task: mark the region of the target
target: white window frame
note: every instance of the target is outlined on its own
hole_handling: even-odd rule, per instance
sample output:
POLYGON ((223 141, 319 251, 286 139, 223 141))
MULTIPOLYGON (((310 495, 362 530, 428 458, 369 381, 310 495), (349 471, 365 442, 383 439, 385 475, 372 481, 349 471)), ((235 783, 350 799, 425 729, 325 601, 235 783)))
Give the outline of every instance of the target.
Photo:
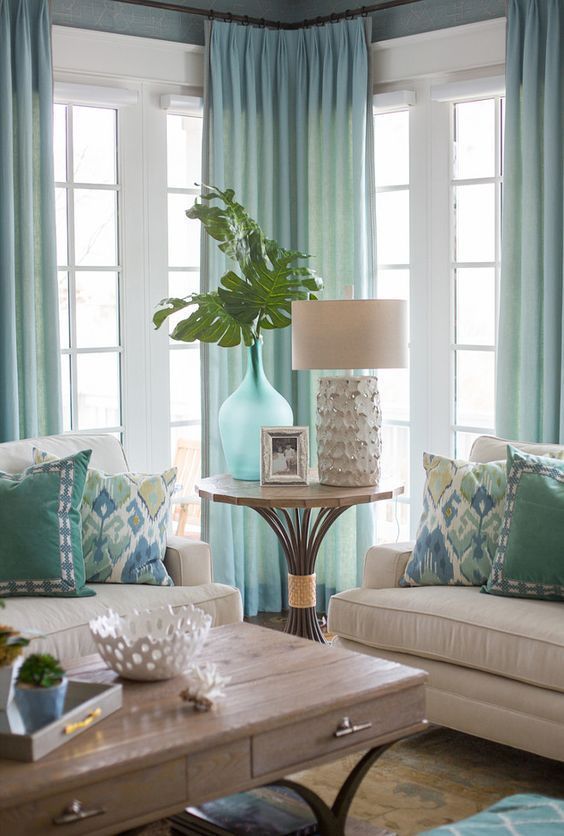
MULTIPOLYGON (((456 433, 485 434, 495 434, 495 427, 479 427, 461 424, 457 421, 456 408, 456 356, 458 351, 479 351, 493 353, 495 363, 496 337, 494 345, 464 344, 458 342, 456 332, 456 268, 485 266, 494 269, 495 295, 495 321, 497 326, 499 314, 499 287, 501 260, 501 207, 503 178, 502 147, 500 117, 500 100, 506 91, 488 77, 485 84, 464 84, 454 85, 450 92, 451 99, 447 97, 449 85, 445 85, 444 99, 449 105, 450 129, 449 155, 450 243, 451 260, 450 267, 451 333, 451 390, 453 394, 451 401, 451 448, 456 455, 456 433), (478 99, 487 98, 495 101, 494 148, 494 175, 490 177, 466 179, 454 178, 454 104, 478 99), (494 185, 495 205, 494 258, 493 262, 472 262, 468 264, 455 260, 455 226, 454 189, 460 185, 477 185, 490 184, 494 185)), ((432 89, 431 94, 435 97, 432 89)))
POLYGON ((117 425, 104 427, 98 430, 88 427, 80 430, 75 427, 71 431, 88 433, 97 432, 117 434, 125 441, 124 364, 123 329, 123 307, 122 226, 122 204, 121 161, 119 152, 120 140, 120 107, 137 102, 137 96, 132 92, 109 88, 100 88, 84 85, 59 83, 54 85, 54 103, 68 105, 66 131, 66 158, 67 176, 64 182, 57 180, 55 186, 65 189, 67 197, 68 235, 66 267, 58 264, 58 268, 67 273, 69 330, 69 346, 61 348, 61 356, 69 357, 71 377, 70 399, 72 425, 78 422, 77 378, 78 356, 86 354, 117 354, 119 359, 119 389, 120 421, 117 425), (73 168, 74 149, 72 144, 73 122, 72 107, 81 105, 104 107, 116 110, 116 144, 118 151, 116 162, 117 180, 115 184, 106 184, 75 182, 73 168), (77 188, 114 191, 116 195, 117 233, 116 245, 117 265, 105 267, 89 266, 80 267, 76 265, 75 256, 74 227, 75 220, 74 193, 77 188), (115 346, 77 348, 76 273, 81 271, 96 272, 117 272, 118 340, 115 346))
POLYGON ((483 97, 487 83, 496 95, 502 92, 499 85, 505 69, 505 17, 493 20, 372 44, 374 94, 411 91, 414 103, 410 105, 410 330, 411 358, 410 403, 411 530, 415 534, 420 516, 424 482, 422 455, 426 451, 449 456, 453 454, 454 395, 453 342, 453 298, 451 272, 451 200, 450 195, 451 99, 470 97, 473 82, 477 97, 483 97), (443 85, 449 85, 446 99, 443 85))
POLYGON ((54 74, 59 100, 118 107, 118 159, 121 201, 120 226, 122 283, 120 300, 122 353, 122 422, 125 428, 124 443, 130 466, 135 469, 155 471, 170 466, 169 338, 166 326, 155 332, 151 320, 157 302, 168 295, 167 174, 166 112, 160 98, 201 97, 203 84, 203 49, 197 46, 67 27, 53 26, 53 52, 54 74))

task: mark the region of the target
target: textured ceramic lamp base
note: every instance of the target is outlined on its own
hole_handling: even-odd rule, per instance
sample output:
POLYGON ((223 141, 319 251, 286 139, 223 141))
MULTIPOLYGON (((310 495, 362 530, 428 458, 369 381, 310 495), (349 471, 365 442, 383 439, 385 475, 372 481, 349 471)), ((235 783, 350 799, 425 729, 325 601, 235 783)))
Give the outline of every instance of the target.
POLYGON ((381 412, 377 378, 372 376, 344 376, 340 377, 324 377, 320 379, 317 401, 317 440, 319 479, 322 484, 354 487, 378 485, 380 477, 381 433, 381 412))

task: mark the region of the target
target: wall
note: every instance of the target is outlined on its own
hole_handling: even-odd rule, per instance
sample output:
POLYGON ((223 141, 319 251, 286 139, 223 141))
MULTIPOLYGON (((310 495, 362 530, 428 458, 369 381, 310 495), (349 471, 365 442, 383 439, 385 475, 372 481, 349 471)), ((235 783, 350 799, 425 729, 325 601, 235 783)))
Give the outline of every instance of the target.
MULTIPOLYGON (((204 19, 182 13, 163 11, 107 0, 53 0, 53 20, 55 24, 199 44, 203 43, 204 19)), ((505 12, 505 0, 422 0, 415 4, 382 11, 373 15, 373 40, 382 40, 504 16, 505 12)), ((293 21, 344 11, 349 8, 357 8, 362 5, 352 0, 257 0, 170 0, 180 5, 219 10, 276 20, 293 21)))

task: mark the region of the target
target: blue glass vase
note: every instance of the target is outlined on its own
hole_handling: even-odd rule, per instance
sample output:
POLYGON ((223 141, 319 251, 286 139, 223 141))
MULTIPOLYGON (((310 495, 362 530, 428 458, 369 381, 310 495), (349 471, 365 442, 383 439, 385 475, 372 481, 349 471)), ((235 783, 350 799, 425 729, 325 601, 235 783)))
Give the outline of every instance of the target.
POLYGON ((264 372, 262 360, 262 340, 254 343, 247 351, 247 365, 245 377, 237 389, 228 397, 219 410, 219 429, 228 469, 234 479, 256 481, 260 480, 260 429, 264 426, 293 426, 293 414, 291 406, 285 399, 269 382, 264 372))

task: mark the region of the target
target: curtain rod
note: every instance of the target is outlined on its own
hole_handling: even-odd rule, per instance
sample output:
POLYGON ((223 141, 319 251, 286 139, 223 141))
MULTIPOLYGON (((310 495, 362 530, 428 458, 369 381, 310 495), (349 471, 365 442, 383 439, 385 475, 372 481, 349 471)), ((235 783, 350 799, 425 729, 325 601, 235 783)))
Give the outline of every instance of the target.
POLYGON ((114 2, 124 3, 169 11, 179 12, 197 16, 202 16, 212 20, 238 23, 276 29, 293 30, 336 22, 345 19, 349 20, 359 16, 365 17, 375 12, 420 2, 423 0, 386 0, 380 3, 368 5, 346 11, 304 20, 292 23, 270 20, 225 12, 179 5, 158 0, 114 0, 114 2))

